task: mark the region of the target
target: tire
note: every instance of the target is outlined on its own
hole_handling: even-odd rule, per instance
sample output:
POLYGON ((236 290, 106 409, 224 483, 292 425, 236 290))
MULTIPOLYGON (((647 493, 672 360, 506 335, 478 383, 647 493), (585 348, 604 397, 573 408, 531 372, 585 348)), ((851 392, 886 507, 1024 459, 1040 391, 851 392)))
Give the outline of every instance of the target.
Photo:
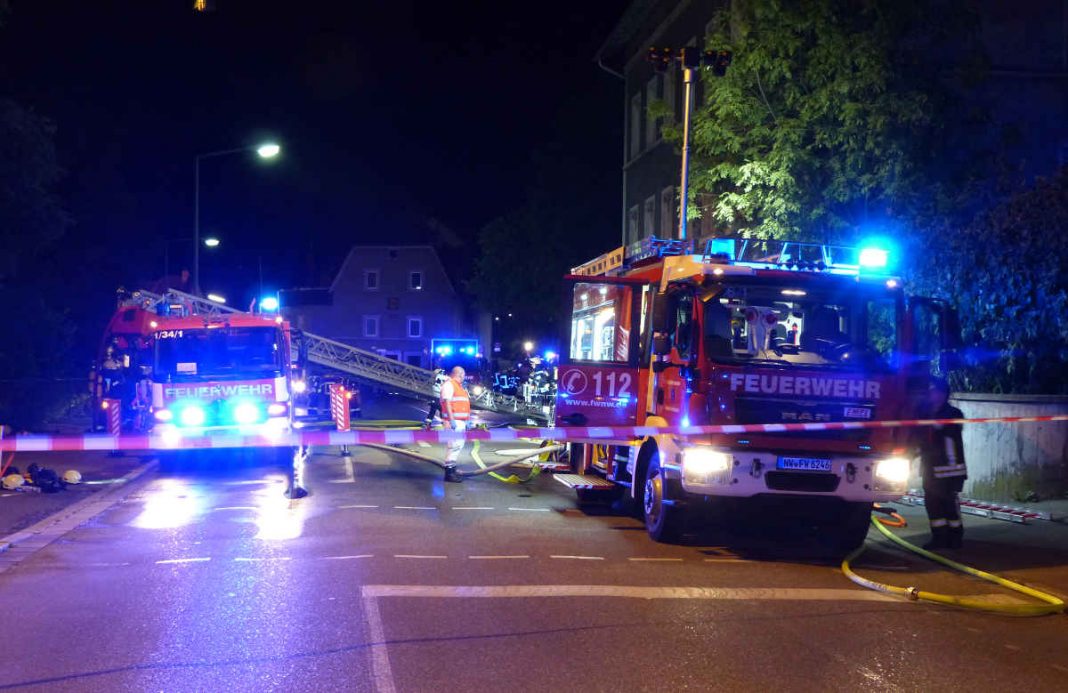
POLYGON ((872 509, 872 503, 849 503, 839 514, 836 522, 825 530, 829 533, 830 546, 835 554, 843 556, 851 552, 863 544, 870 528, 872 509))
POLYGON ((650 461, 643 481, 642 494, 642 512, 647 531, 652 539, 658 542, 677 543, 682 536, 685 525, 685 512, 681 507, 663 504, 664 497, 665 479, 659 463, 658 455, 654 454, 650 461))

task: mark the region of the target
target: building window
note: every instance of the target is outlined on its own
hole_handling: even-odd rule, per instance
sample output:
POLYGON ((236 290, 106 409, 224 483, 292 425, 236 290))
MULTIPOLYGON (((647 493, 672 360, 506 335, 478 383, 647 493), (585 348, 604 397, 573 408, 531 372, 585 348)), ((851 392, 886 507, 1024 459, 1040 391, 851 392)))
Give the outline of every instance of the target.
POLYGON ((647 237, 656 235, 656 200, 655 196, 650 196, 644 201, 643 218, 643 236, 647 237))
MULTIPOLYGON (((646 126, 644 132, 644 147, 648 148, 655 144, 660 138, 661 134, 662 120, 659 118, 654 118, 646 112, 646 126)), ((654 75, 647 83, 645 89, 645 101, 647 110, 658 99, 659 75, 654 75)))
POLYGON ((423 336, 423 322, 421 317, 409 317, 407 323, 407 333, 409 338, 419 338, 423 336))
POLYGON ((676 225, 675 218, 675 190, 674 186, 668 186, 663 188, 660 194, 660 233, 667 238, 674 238, 676 225))
POLYGON ((641 92, 632 95, 630 102, 629 128, 630 158, 636 158, 641 150, 642 117, 641 98, 641 92))
POLYGON ((421 290, 423 287, 423 275, 421 271, 412 271, 409 275, 409 288, 412 290, 421 290))
POLYGON ((365 278, 365 290, 379 290, 379 272, 376 268, 371 270, 365 270, 364 276, 365 278))
POLYGON ((363 331, 364 337, 370 337, 375 338, 379 337, 379 316, 365 315, 363 319, 363 331))
POLYGON ((628 210, 627 221, 627 236, 628 242, 632 242, 638 240, 639 222, 639 207, 635 205, 628 210))

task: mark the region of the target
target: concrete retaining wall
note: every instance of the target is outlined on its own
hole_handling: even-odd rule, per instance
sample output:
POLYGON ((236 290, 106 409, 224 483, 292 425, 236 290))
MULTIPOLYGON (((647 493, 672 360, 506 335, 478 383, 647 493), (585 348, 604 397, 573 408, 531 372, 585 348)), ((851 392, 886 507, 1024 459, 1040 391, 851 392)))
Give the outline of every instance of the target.
MULTIPOLYGON (((1062 498, 1068 495, 1068 422, 1044 422, 1016 424, 979 424, 964 426, 964 445, 969 474, 963 495, 977 499, 1002 501, 1023 500, 1032 492, 1041 499, 1062 498)), ((1055 415, 1068 413, 1068 397, 1056 396, 973 394, 958 394, 950 402, 961 409, 966 417, 1002 417, 1055 415)))

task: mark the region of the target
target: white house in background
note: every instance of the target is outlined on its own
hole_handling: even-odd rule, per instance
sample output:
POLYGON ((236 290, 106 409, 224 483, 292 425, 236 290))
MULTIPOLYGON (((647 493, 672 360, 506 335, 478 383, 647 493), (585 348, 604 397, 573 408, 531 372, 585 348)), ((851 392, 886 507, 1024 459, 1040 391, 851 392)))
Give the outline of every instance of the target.
POLYGON ((431 340, 475 337, 475 330, 466 323, 462 304, 434 248, 427 245, 393 246, 353 246, 329 288, 294 289, 281 292, 282 312, 297 328, 422 367, 431 367, 431 340))

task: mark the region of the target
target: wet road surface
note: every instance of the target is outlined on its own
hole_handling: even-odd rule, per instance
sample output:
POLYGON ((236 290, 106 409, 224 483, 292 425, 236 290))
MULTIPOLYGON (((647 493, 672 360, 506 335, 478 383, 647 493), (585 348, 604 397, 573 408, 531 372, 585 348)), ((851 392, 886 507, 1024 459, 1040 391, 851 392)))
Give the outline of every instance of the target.
MULTIPOLYGON (((316 453, 309 466, 310 497, 295 502, 284 498, 281 471, 255 466, 219 471, 180 469, 149 473, 131 485, 127 497, 0 575, 0 635, 7 655, 0 670, 0 690, 97 691, 128 690, 204 691, 649 690, 829 690, 1068 690, 1068 617, 1013 619, 903 602, 856 587, 842 576, 835 562, 814 556, 804 540, 748 534, 742 541, 698 532, 683 547, 653 544, 637 519, 605 509, 579 509, 572 493, 545 475, 526 485, 503 484, 486 478, 445 485, 437 469, 392 453, 355 448, 351 465, 332 450, 316 453)), ((930 567, 872 536, 857 569, 875 579, 947 592, 989 594, 998 589, 930 567)), ((1020 547, 1022 577, 1066 592, 1066 555, 1020 547)), ((483 449, 488 464, 505 458, 483 449)))

